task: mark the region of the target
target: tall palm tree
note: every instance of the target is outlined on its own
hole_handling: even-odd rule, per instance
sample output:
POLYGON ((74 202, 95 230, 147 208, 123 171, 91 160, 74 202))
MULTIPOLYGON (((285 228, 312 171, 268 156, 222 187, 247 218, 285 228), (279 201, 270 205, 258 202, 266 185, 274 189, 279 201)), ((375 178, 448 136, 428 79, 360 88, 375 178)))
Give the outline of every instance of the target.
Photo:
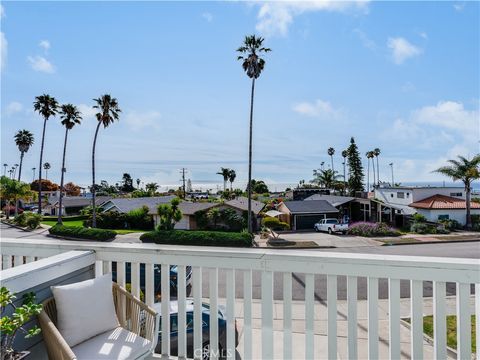
POLYGON ((14 135, 15 142, 20 152, 20 163, 19 168, 18 181, 20 181, 24 155, 30 148, 33 144, 34 142, 34 138, 33 134, 29 131, 24 129, 25 130, 19 130, 15 136, 14 135))
POLYGON ((230 169, 228 177, 228 179, 230 183, 230 190, 233 191, 233 182, 235 181, 236 177, 236 173, 234 169, 230 169))
POLYGON ((221 167, 221 170, 215 174, 220 175, 223 177, 224 184, 223 186, 223 190, 225 193, 226 189, 226 185, 229 178, 230 170, 229 168, 225 168, 221 167))
MULTIPOLYGON (((265 60, 260 56, 272 50, 269 48, 263 47, 263 43, 264 39, 261 37, 257 37, 254 35, 246 36, 242 46, 237 49, 237 52, 241 54, 236 59, 242 61, 242 66, 248 77, 252 80, 250 104, 249 138, 249 155, 248 176, 248 180, 247 184, 251 185, 252 175, 252 142, 253 120, 253 108, 254 98, 255 80, 258 79, 265 65, 265 60)), ((251 210, 252 186, 248 186, 248 229, 249 233, 252 233, 252 217, 251 210)))
POLYGON ((136 180, 137 188, 138 189, 139 189, 141 181, 138 177, 136 180))
POLYGON ((145 186, 146 191, 152 195, 153 196, 157 190, 158 190, 159 186, 157 183, 151 182, 153 183, 147 183, 145 186))
POLYGON ((64 180, 64 175, 66 171, 65 164, 67 142, 69 130, 70 130, 76 125, 81 123, 82 118, 81 114, 75 106, 71 104, 66 104, 61 106, 60 114, 61 124, 65 126, 65 133, 63 153, 61 173, 60 192, 59 203, 58 220, 58 224, 62 224, 62 210, 63 202, 64 180))
POLYGON ((100 125, 102 125, 106 128, 115 121, 119 119, 119 114, 121 110, 118 105, 118 102, 116 98, 112 98, 110 94, 106 94, 96 99, 92 99, 97 103, 93 106, 94 109, 98 109, 99 113, 96 113, 96 117, 98 122, 95 133, 94 138, 92 152, 92 227, 96 228, 96 210, 95 203, 96 198, 95 169, 95 152, 96 142, 100 125))
POLYGON ((17 170, 19 166, 19 164, 14 164, 13 168, 12 166, 13 175, 13 179, 15 179, 17 170))
POLYGON ((8 170, 6 170, 8 166, 8 164, 6 163, 3 164, 4 169, 4 173, 3 176, 6 176, 6 171, 8 170))
POLYGON ((36 168, 34 166, 32 169, 33 174, 32 181, 33 183, 35 180, 35 172, 36 168))
POLYGON ((458 160, 447 160, 452 165, 441 167, 433 172, 440 173, 449 177, 454 181, 460 180, 464 183, 466 194, 466 229, 472 229, 471 214, 471 184, 473 180, 480 179, 480 154, 476 154, 471 160, 469 160, 462 156, 458 156, 458 160))
POLYGON ((375 163, 375 158, 374 160, 375 154, 374 150, 372 150, 371 153, 372 169, 373 176, 373 180, 372 187, 374 188, 376 184, 376 180, 375 163))
POLYGON ((331 148, 328 148, 327 152, 330 157, 331 157, 331 161, 332 171, 335 171, 334 168, 333 156, 335 152, 335 149, 333 147, 329 147, 331 148))
POLYGON ((48 181, 48 171, 51 167, 51 164, 49 162, 45 162, 43 166, 44 169, 46 173, 45 172, 45 177, 48 181))
POLYGON ((42 137, 40 153, 39 168, 39 179, 38 202, 38 213, 41 214, 42 198, 42 182, 41 184, 42 177, 43 155, 44 145, 46 126, 47 120, 51 117, 56 115, 58 111, 58 103, 56 99, 47 94, 43 94, 35 98, 34 107, 34 111, 38 112, 44 119, 42 137))
POLYGON ((371 158, 373 163, 373 151, 367 151, 365 155, 367 158, 367 192, 370 191, 370 160, 371 158))
POLYGON ((379 162, 378 158, 381 152, 382 151, 378 148, 375 148, 373 151, 376 158, 377 168, 377 182, 378 186, 380 184, 379 173, 379 162))
POLYGON ((321 186, 323 186, 328 189, 332 189, 335 184, 338 180, 340 176, 330 169, 323 170, 319 169, 313 171, 314 178, 311 182, 321 186))
POLYGON ((321 165, 321 170, 324 170, 324 166, 325 162, 323 160, 320 165, 321 165))

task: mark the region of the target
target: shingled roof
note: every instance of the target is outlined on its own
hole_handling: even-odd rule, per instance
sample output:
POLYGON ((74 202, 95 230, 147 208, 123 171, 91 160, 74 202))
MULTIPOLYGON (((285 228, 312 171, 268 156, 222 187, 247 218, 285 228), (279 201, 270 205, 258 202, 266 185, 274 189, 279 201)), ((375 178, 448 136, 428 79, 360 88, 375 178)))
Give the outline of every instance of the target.
MULTIPOLYGON (((414 208, 421 209, 466 209, 466 201, 462 199, 437 194, 416 202, 411 203, 409 206, 414 208)), ((480 204, 475 202, 471 202, 471 209, 480 209, 480 204)))
POLYGON ((330 213, 338 213, 339 211, 326 200, 311 200, 307 201, 285 201, 284 204, 289 210, 293 214, 307 214, 330 213))

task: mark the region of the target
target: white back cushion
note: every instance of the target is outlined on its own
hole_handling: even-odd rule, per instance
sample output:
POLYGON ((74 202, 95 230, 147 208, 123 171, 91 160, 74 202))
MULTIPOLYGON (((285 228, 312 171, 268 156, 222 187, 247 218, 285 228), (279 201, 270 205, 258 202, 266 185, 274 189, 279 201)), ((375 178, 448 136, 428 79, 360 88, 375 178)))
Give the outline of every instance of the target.
POLYGON ((54 286, 51 288, 55 299, 57 311, 57 328, 64 338, 68 345, 72 347, 103 332, 116 328, 119 324, 115 311, 113 299, 111 273, 97 278, 62 286, 54 286))

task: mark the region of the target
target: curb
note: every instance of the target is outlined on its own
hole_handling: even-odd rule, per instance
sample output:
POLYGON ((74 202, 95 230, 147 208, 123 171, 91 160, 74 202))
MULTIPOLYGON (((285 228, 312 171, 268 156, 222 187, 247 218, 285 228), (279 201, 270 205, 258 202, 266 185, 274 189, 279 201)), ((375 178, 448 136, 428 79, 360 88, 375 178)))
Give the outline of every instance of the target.
POLYGON ((267 247, 261 247, 265 249, 271 249, 292 250, 301 249, 299 250, 310 249, 327 249, 338 248, 334 246, 326 246, 308 247, 298 247, 280 246, 269 246, 267 247))
POLYGON ((89 239, 77 238, 57 235, 49 234, 44 235, 47 237, 64 240, 71 241, 75 241, 86 242, 90 241, 91 242, 95 242, 102 243, 111 242, 116 239, 115 238, 108 241, 101 241, 89 239))
POLYGON ((6 222, 3 220, 2 219, 1 223, 14 228, 25 231, 26 232, 32 232, 34 231, 27 228, 24 228, 17 225, 6 222))
POLYGON ((442 240, 436 241, 428 241, 422 242, 424 241, 413 242, 407 243, 409 242, 403 243, 396 243, 389 244, 385 243, 379 246, 391 246, 410 245, 420 245, 424 244, 453 243, 459 243, 472 242, 476 242, 480 241, 480 233, 479 235, 479 239, 463 240, 452 240, 440 241, 442 240))

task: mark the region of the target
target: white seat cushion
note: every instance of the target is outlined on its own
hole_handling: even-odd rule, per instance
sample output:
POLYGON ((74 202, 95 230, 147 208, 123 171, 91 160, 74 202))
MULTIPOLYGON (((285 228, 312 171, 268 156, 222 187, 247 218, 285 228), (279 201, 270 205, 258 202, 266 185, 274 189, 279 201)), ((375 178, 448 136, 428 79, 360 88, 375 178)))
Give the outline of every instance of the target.
POLYGON ((112 282, 111 273, 97 278, 62 286, 55 286, 51 288, 55 299, 58 319, 57 328, 62 335, 69 346, 72 347, 103 332, 114 329, 119 326, 115 310, 112 291, 112 282))
POLYGON ((118 327, 110 331, 105 332, 83 342, 72 348, 72 350, 77 357, 77 360, 125 360, 136 359, 150 352, 152 343, 148 340, 120 327, 118 327))

